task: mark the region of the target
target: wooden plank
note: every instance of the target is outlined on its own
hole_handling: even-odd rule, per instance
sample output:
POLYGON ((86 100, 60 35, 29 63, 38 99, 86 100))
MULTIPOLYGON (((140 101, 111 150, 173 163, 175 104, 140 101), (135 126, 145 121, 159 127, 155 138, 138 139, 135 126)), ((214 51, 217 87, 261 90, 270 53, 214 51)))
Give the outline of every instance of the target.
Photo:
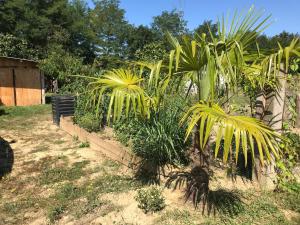
POLYGON ((41 88, 40 73, 39 69, 34 69, 24 68, 21 69, 17 68, 19 69, 14 69, 15 71, 16 93, 16 102, 18 106, 24 106, 41 104, 42 96, 41 88))
POLYGON ((6 106, 14 106, 15 104, 14 88, 13 83, 13 74, 12 69, 6 68, 0 68, 0 105, 2 104, 6 106))
POLYGON ((63 115, 60 119, 60 128, 70 134, 70 135, 78 137, 82 141, 88 141, 91 148, 95 150, 100 152, 106 156, 111 159, 119 162, 128 167, 133 168, 137 167, 141 159, 136 156, 128 150, 116 142, 99 137, 97 134, 88 132, 82 128, 73 123, 72 117, 63 117, 63 115))
POLYGON ((32 61, 29 61, 20 59, 12 58, 0 57, 0 67, 3 68, 26 68, 37 68, 37 63, 32 61))

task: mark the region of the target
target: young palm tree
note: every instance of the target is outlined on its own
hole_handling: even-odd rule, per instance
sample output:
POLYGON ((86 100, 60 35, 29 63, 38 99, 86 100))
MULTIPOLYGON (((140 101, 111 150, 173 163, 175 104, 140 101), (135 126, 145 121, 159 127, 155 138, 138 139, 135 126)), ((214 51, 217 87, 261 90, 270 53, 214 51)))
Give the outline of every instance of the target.
POLYGON ((219 23, 218 36, 211 35, 210 42, 204 34, 198 34, 195 38, 184 37, 180 41, 169 35, 170 42, 174 48, 170 53, 169 62, 165 63, 161 61, 154 63, 136 63, 132 68, 113 70, 96 79, 90 83, 91 91, 94 101, 101 105, 103 95, 109 96, 108 119, 118 120, 123 115, 127 116, 131 112, 146 119, 150 116, 150 110, 155 111, 163 104, 165 96, 183 85, 190 84, 186 92, 186 96, 195 95, 197 100, 182 117, 181 123, 187 123, 188 127, 186 132, 187 138, 196 127, 196 143, 200 153, 205 150, 210 138, 214 135, 216 144, 214 151, 217 157, 221 144, 224 140, 223 159, 226 162, 234 144, 236 162, 241 150, 247 164, 248 151, 254 159, 255 149, 257 149, 261 163, 268 162, 280 156, 280 148, 281 136, 270 128, 255 118, 227 114, 222 108, 219 98, 225 90, 235 94, 241 80, 246 79, 255 84, 259 83, 263 87, 276 76, 281 55, 280 51, 277 55, 262 55, 259 51, 253 52, 249 47, 260 33, 267 25, 269 17, 262 18, 261 13, 251 8, 246 15, 235 14, 228 27, 224 18, 219 23), (196 95, 190 92, 192 86, 196 91, 196 95))

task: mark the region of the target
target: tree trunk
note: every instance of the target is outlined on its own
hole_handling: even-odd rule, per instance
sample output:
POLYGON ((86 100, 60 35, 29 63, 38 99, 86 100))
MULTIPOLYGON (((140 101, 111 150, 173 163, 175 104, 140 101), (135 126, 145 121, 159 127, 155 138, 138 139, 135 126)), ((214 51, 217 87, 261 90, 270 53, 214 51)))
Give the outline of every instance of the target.
POLYGON ((209 150, 209 145, 208 143, 204 149, 201 149, 199 141, 200 141, 200 137, 199 128, 198 130, 199 125, 198 124, 195 128, 193 142, 194 147, 194 151, 195 155, 199 156, 199 165, 200 167, 204 167, 208 169, 209 167, 209 155, 210 157, 209 150))
MULTIPOLYGON (((257 98, 256 105, 256 118, 257 118, 263 121, 273 129, 281 133, 282 131, 283 122, 284 104, 285 100, 286 84, 285 73, 280 71, 278 77, 279 83, 279 87, 277 92, 273 92, 267 91, 260 93, 257 98)), ((275 170, 274 159, 269 166, 262 166, 259 157, 257 149, 256 148, 254 163, 253 162, 254 167, 253 172, 254 173, 252 177, 256 177, 258 181, 263 189, 274 189, 274 184, 276 180, 276 174, 275 170)))

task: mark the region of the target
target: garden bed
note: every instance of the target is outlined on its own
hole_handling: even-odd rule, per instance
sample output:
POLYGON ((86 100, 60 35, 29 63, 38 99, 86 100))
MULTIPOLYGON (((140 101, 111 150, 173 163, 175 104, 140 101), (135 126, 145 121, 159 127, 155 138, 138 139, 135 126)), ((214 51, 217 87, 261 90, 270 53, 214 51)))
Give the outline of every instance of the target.
POLYGON ((73 119, 71 116, 65 117, 62 116, 60 120, 60 128, 74 137, 78 138, 81 142, 88 142, 91 148, 95 150, 99 151, 109 158, 116 161, 121 163, 131 168, 135 168, 137 166, 140 159, 130 152, 130 150, 121 145, 117 142, 111 138, 104 135, 98 134, 94 132, 90 133, 84 129, 73 123, 73 119))

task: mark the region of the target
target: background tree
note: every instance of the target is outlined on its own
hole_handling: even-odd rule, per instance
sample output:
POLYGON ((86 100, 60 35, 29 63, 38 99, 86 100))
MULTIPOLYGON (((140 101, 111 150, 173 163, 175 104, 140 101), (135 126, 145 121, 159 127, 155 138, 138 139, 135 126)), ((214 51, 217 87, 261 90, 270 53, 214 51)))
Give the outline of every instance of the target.
POLYGON ((213 23, 212 20, 205 20, 204 22, 195 29, 194 30, 194 34, 202 35, 200 34, 205 33, 209 41, 211 41, 211 36, 210 31, 214 37, 215 36, 216 36, 218 31, 218 27, 217 23, 213 23))
POLYGON ((146 26, 141 25, 137 27, 131 26, 130 31, 130 32, 127 37, 127 41, 128 47, 127 45, 128 58, 131 59, 135 59, 135 54, 138 49, 142 49, 144 46, 149 44, 160 39, 158 35, 153 30, 146 26))
POLYGON ((181 35, 187 32, 187 22, 183 17, 183 12, 175 10, 169 11, 171 12, 165 11, 163 11, 161 15, 153 17, 153 22, 151 25, 152 29, 156 32, 162 37, 166 32, 170 32, 172 35, 177 36, 181 35))
POLYGON ((26 40, 18 38, 12 35, 8 34, 5 35, 0 33, 0 56, 16 57, 21 58, 32 59, 36 59, 37 57, 37 52, 31 48, 31 47, 27 42, 26 40))
POLYGON ((125 12, 124 10, 119 8, 119 0, 104 0, 100 1, 95 1, 95 8, 91 11, 91 15, 92 25, 96 35, 97 39, 97 45, 96 54, 101 57, 102 56, 116 56, 123 57, 126 50, 126 37, 130 28, 124 16, 125 12))

